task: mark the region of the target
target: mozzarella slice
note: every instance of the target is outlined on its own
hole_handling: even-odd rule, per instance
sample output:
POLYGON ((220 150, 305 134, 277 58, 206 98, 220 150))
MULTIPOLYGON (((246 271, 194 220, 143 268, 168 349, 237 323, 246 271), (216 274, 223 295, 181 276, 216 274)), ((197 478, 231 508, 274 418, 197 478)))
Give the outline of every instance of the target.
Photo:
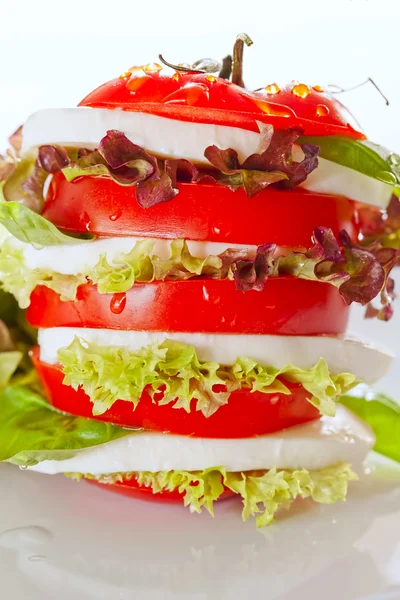
MULTIPOLYGON (((91 149, 96 148, 107 130, 114 129, 120 130, 133 142, 159 156, 185 158, 197 163, 209 164, 204 155, 205 148, 214 144, 223 149, 231 147, 237 151, 241 161, 258 149, 259 133, 238 128, 211 124, 186 122, 145 113, 115 109, 78 107, 74 108, 40 110, 32 114, 24 125, 23 134, 23 152, 44 144, 59 144, 69 146, 81 146, 91 149)), ((320 158, 318 168, 311 173, 301 187, 314 192, 342 195, 354 200, 384 208, 388 205, 392 192, 392 186, 373 179, 356 171, 320 158)), ((300 160, 302 153, 299 146, 294 154, 295 160, 300 160)))
POLYGON ((47 329, 39 329, 39 342, 42 361, 52 364, 57 363, 57 352, 61 348, 69 345, 75 337, 104 346, 122 346, 134 351, 155 342, 161 343, 166 339, 172 339, 195 347, 200 361, 214 361, 226 365, 233 364, 238 356, 248 356, 262 364, 269 365, 280 368, 290 363, 300 368, 311 368, 321 356, 326 360, 331 373, 350 372, 363 381, 371 383, 385 375, 389 368, 393 357, 389 352, 350 338, 323 336, 284 336, 243 334, 174 333, 81 328, 56 327, 47 329))
POLYGON ((336 417, 326 417, 308 424, 298 426, 272 434, 252 438, 226 439, 198 438, 151 432, 134 433, 121 439, 79 452, 75 457, 62 461, 46 460, 30 469, 49 474, 68 472, 89 473, 94 475, 138 471, 148 471, 152 472, 176 470, 196 471, 215 466, 223 466, 230 472, 277 468, 282 469, 319 469, 336 464, 341 461, 356 465, 362 462, 376 441, 368 426, 339 404, 336 417))
MULTIPOLYGON (((5 239, 11 241, 12 245, 23 252, 25 264, 29 269, 43 269, 63 274, 76 275, 89 273, 99 261, 101 255, 106 253, 108 262, 113 262, 120 253, 127 253, 132 250, 136 243, 147 238, 129 237, 119 237, 101 238, 85 243, 52 246, 44 247, 40 249, 34 247, 30 244, 19 241, 5 231, 0 237, 0 242, 5 239)), ((187 240, 188 247, 193 256, 200 258, 205 258, 210 255, 217 255, 229 248, 245 249, 250 257, 255 255, 257 246, 253 245, 233 244, 228 244, 216 242, 187 240)), ((171 254, 170 250, 171 240, 157 239, 151 254, 164 259, 170 258, 171 254)))

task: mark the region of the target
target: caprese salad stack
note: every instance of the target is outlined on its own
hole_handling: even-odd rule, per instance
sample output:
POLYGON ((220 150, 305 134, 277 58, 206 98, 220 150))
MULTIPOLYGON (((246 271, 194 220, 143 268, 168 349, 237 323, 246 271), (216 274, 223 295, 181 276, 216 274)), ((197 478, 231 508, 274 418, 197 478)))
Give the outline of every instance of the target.
POLYGON ((133 68, 88 95, 77 108, 41 110, 32 115, 11 140, 13 149, 2 162, 0 277, 2 288, 16 297, 31 326, 38 328, 38 343, 31 355, 48 402, 22 385, 7 387, 0 399, 0 457, 44 473, 67 473, 124 493, 165 500, 177 499, 199 512, 203 506, 212 513, 214 500, 235 494, 243 497, 243 519, 256 514, 259 526, 270 523, 276 511, 300 495, 325 504, 345 499, 348 483, 374 443, 373 431, 336 400, 359 382, 373 383, 388 371, 392 355, 345 335, 350 303, 368 304, 379 296, 383 306, 368 309, 386 321, 391 315, 392 284, 388 273, 399 257, 396 250, 375 243, 368 247, 358 245, 358 203, 386 209, 398 179, 391 162, 372 149, 340 103, 316 87, 293 83, 280 89, 275 83, 255 93, 211 73, 180 67, 176 70, 152 64, 133 68))

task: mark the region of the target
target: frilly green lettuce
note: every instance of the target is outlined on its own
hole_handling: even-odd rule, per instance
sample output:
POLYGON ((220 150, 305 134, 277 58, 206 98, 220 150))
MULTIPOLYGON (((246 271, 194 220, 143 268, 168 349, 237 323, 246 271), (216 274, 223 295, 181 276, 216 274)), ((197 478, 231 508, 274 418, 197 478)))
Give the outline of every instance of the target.
POLYGON ((211 415, 222 405, 228 402, 230 392, 241 387, 265 393, 291 393, 280 377, 291 382, 300 383, 312 396, 309 401, 319 408, 320 412, 331 416, 335 415, 335 397, 350 389, 356 382, 354 375, 347 373, 331 375, 324 359, 320 358, 317 364, 308 369, 301 369, 289 364, 281 369, 261 365, 247 357, 239 357, 233 366, 223 366, 215 362, 202 362, 198 358, 194 347, 168 339, 161 344, 155 343, 133 352, 124 347, 100 345, 75 338, 69 346, 58 351, 58 359, 62 366, 65 384, 77 389, 81 386, 94 404, 93 415, 103 414, 118 399, 130 401, 136 407, 145 388, 154 400, 161 404, 174 403, 174 408, 182 408, 188 412, 192 409, 191 402, 195 401, 196 409, 207 417, 211 415), (226 385, 226 391, 213 391, 216 385, 226 385))
POLYGON ((76 275, 59 274, 55 271, 37 268, 33 269, 26 266, 22 247, 14 245, 12 237, 7 237, 0 243, 0 287, 15 296, 21 308, 29 307, 31 293, 36 286, 43 285, 57 292, 63 301, 76 300, 77 288, 89 281, 98 286, 98 291, 103 294, 108 293, 120 293, 128 291, 135 282, 148 282, 167 279, 182 280, 201 275, 211 276, 215 278, 231 278, 230 264, 239 252, 226 252, 219 256, 209 256, 204 259, 198 258, 192 255, 185 240, 177 239, 170 241, 170 258, 162 259, 152 254, 156 239, 138 240, 129 253, 120 253, 110 263, 105 253, 101 255, 98 262, 94 267, 76 275))
MULTIPOLYGON (((178 491, 184 495, 183 499, 184 505, 189 507, 191 512, 200 513, 203 507, 213 516, 213 504, 223 493, 226 488, 241 496, 243 503, 242 517, 244 522, 254 515, 258 527, 264 527, 273 522, 276 512, 283 508, 287 509, 296 498, 311 498, 317 503, 330 504, 345 500, 349 481, 358 479, 349 464, 340 463, 333 466, 318 470, 282 470, 272 469, 268 471, 228 472, 222 467, 213 467, 200 472, 177 471, 159 472, 118 473, 100 476, 85 474, 84 478, 93 479, 108 484, 136 478, 139 484, 152 488, 154 494, 164 491, 178 491)), ((78 474, 68 474, 78 480, 84 475, 78 474)))
POLYGON ((26 266, 22 249, 14 246, 10 238, 8 238, 1 242, 0 251, 0 285, 3 290, 13 295, 18 302, 20 308, 27 308, 30 303, 30 297, 32 292, 36 286, 43 285, 53 290, 60 295, 63 301, 75 300, 77 288, 88 281, 84 275, 66 275, 41 269, 31 269, 26 266))

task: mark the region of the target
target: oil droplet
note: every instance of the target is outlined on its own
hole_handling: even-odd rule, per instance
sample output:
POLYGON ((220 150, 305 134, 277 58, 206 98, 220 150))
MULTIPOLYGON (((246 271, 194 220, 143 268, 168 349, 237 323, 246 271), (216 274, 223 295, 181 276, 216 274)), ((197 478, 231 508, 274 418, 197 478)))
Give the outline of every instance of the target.
POLYGON ((180 81, 181 77, 181 75, 177 70, 172 77, 173 80, 176 81, 180 81))
POLYGON ((156 63, 147 63, 143 68, 144 71, 147 72, 157 72, 161 71, 163 67, 160 64, 156 63))
POLYGON ((138 90, 150 79, 148 75, 145 75, 139 76, 136 75, 131 77, 128 81, 126 86, 130 91, 134 92, 138 90))
POLYGON ((122 210, 120 209, 118 209, 114 214, 110 215, 109 219, 114 222, 118 220, 122 215, 122 210))
POLYGON ((40 526, 24 526, 3 531, 0 535, 0 547, 15 549, 25 549, 33 546, 46 544, 52 539, 53 535, 48 529, 40 526))
POLYGON ((125 308, 126 304, 126 294, 124 293, 118 293, 114 294, 110 302, 110 310, 115 314, 121 314, 125 308))
POLYGON ((125 79, 129 78, 132 74, 132 72, 131 71, 127 71, 122 73, 121 73, 119 77, 121 79, 125 79))
POLYGON ((292 90, 292 93, 301 98, 306 98, 311 92, 310 88, 307 85, 300 83, 293 85, 291 92, 292 90))
POLYGON ((33 556, 29 556, 28 559, 31 562, 41 562, 45 560, 46 560, 46 556, 42 555, 31 555, 33 556))
POLYGON ((277 94, 281 91, 279 86, 275 83, 271 84, 270 84, 265 87, 265 90, 267 94, 277 94))
POLYGON ((327 116, 329 115, 329 109, 326 105, 320 104, 316 106, 316 115, 320 117, 327 116))
POLYGON ((315 85, 314 87, 313 85, 313 90, 317 92, 322 93, 324 92, 324 90, 321 86, 317 85, 315 85))
POLYGON ((213 83, 218 79, 214 76, 215 75, 209 74, 207 75, 206 75, 205 79, 210 82, 213 83))

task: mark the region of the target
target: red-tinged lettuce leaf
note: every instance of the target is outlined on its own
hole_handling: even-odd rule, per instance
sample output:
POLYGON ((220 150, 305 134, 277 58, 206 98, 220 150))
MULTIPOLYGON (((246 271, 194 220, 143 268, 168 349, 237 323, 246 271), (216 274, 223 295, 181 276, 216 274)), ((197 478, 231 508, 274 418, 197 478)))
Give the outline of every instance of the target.
POLYGON ((320 227, 314 230, 314 246, 306 252, 292 252, 285 256, 280 256, 276 258, 272 275, 287 274, 301 278, 328 282, 336 286, 347 304, 356 302, 362 305, 367 305, 366 318, 377 317, 382 320, 389 320, 393 313, 391 303, 394 297, 394 281, 389 277, 392 269, 400 259, 400 250, 382 247, 377 241, 368 248, 357 245, 353 242, 345 230, 340 231, 338 243, 331 229, 320 227), (377 309, 370 305, 371 301, 380 295, 381 308, 377 309))
POLYGON ((266 187, 274 183, 287 179, 287 175, 281 172, 261 170, 253 170, 244 168, 240 163, 237 152, 232 149, 222 150, 214 145, 206 148, 204 155, 214 167, 227 176, 217 178, 217 182, 235 189, 243 187, 250 198, 266 187))
POLYGON ((165 159, 165 172, 171 180, 173 188, 177 188, 177 182, 185 182, 189 183, 198 181, 199 175, 199 171, 189 160, 185 159, 165 159))
POLYGON ((293 127, 283 130, 274 131, 271 136, 269 126, 265 126, 265 124, 259 123, 261 134, 261 144, 258 152, 248 157, 243 164, 244 169, 281 172, 287 175, 287 181, 283 182, 281 186, 291 189, 305 180, 308 174, 318 167, 318 161, 319 147, 312 144, 303 144, 301 147, 304 154, 304 159, 300 162, 293 161, 292 156, 292 147, 303 132, 300 128, 293 127))
POLYGON ((143 181, 147 179, 155 174, 159 174, 157 159, 149 154, 142 148, 131 142, 122 132, 115 130, 108 130, 106 136, 101 139, 98 150, 114 178, 119 183, 123 185, 131 185, 143 181))
POLYGON ((276 248, 276 244, 266 244, 258 247, 256 255, 253 260, 236 260, 233 264, 233 274, 237 289, 244 292, 250 290, 261 291, 264 289, 265 283, 269 275, 273 273, 275 264, 273 258, 276 248))
MULTIPOLYGON (((99 149, 91 152, 81 148, 78 152, 78 159, 61 168, 68 181, 72 181, 77 177, 85 175, 109 175, 118 185, 131 186, 136 185, 136 197, 139 204, 142 208, 150 208, 158 203, 171 200, 177 193, 169 174, 161 171, 157 159, 142 148, 132 143, 122 132, 115 130, 109 130, 99 143, 99 149)), ((178 169, 182 170, 182 165, 176 165, 175 174, 178 169)), ((174 174, 174 167, 171 163, 170 170, 174 174)))
POLYGON ((22 148, 22 130, 23 126, 21 124, 14 133, 9 136, 8 141, 11 147, 18 157, 22 148))
POLYGON ((44 145, 39 148, 38 155, 38 163, 43 170, 49 174, 52 174, 58 172, 68 165, 69 165, 70 161, 67 151, 63 147, 55 145, 44 145))
POLYGON ((16 160, 14 156, 9 152, 7 152, 6 156, 0 155, 0 183, 6 181, 14 173, 16 166, 16 160))
POLYGON ((165 172, 161 175, 156 174, 145 181, 139 183, 136 190, 136 198, 139 205, 144 209, 148 209, 161 202, 172 200, 179 191, 173 187, 170 177, 165 172))
POLYGON ((361 233, 363 238, 362 245, 369 246, 377 239, 383 247, 393 248, 397 249, 400 248, 400 198, 393 194, 385 212, 375 207, 360 204, 357 208, 361 229, 361 233))
POLYGON ((318 156, 319 148, 311 144, 303 144, 302 149, 305 156, 301 162, 295 162, 292 158, 292 146, 303 132, 297 128, 290 128, 286 130, 274 131, 272 126, 259 123, 260 133, 260 140, 257 152, 251 155, 241 164, 236 151, 231 148, 223 150, 214 145, 206 148, 204 155, 215 168, 228 176, 218 181, 235 188, 243 186, 249 198, 272 183, 279 183, 280 187, 292 188, 305 180, 308 174, 318 166, 318 156))

